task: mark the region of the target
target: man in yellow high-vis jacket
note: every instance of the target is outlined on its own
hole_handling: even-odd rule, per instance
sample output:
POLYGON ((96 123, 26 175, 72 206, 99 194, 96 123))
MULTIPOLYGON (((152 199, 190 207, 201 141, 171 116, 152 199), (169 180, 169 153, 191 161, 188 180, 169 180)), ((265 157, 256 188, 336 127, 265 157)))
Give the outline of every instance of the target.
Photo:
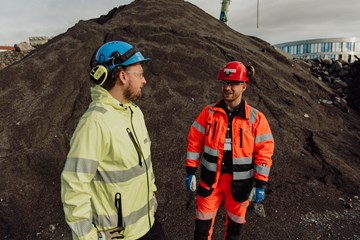
POLYGON ((122 239, 126 240, 143 239, 165 239, 160 223, 156 221, 154 216, 157 205, 155 195, 156 188, 151 159, 150 147, 151 143, 145 123, 142 111, 132 102, 141 96, 141 90, 146 83, 141 63, 148 61, 138 50, 128 43, 120 41, 113 41, 106 43, 99 48, 95 56, 95 64, 90 73, 90 78, 96 85, 90 89, 92 101, 88 109, 81 118, 71 139, 70 148, 61 177, 61 196, 66 220, 72 231, 73 239, 89 240, 122 239))

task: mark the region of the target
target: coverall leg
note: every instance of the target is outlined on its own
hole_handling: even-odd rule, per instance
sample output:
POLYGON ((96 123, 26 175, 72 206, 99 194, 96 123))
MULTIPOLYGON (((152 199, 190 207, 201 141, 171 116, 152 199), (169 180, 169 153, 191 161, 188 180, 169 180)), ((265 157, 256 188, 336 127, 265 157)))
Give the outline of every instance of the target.
POLYGON ((210 240, 213 232, 213 227, 215 220, 216 214, 221 203, 224 199, 224 205, 226 212, 226 228, 224 236, 225 240, 236 240, 240 239, 240 234, 242 225, 246 223, 245 217, 247 208, 250 202, 246 201, 240 203, 235 201, 232 196, 231 186, 232 180, 232 174, 221 174, 217 187, 213 191, 211 195, 207 197, 197 196, 197 209, 195 219, 195 227, 194 240, 210 240))

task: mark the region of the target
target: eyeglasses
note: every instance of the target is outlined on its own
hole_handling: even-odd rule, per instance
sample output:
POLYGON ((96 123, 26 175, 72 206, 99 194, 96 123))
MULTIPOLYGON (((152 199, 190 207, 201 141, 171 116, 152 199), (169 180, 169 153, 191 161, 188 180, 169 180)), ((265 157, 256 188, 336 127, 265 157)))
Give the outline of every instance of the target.
POLYGON ((136 77, 141 79, 144 78, 143 72, 135 71, 125 71, 126 73, 135 75, 136 77))
POLYGON ((235 82, 225 81, 221 81, 221 85, 224 87, 231 86, 229 87, 237 86, 245 84, 246 83, 240 82, 235 82))

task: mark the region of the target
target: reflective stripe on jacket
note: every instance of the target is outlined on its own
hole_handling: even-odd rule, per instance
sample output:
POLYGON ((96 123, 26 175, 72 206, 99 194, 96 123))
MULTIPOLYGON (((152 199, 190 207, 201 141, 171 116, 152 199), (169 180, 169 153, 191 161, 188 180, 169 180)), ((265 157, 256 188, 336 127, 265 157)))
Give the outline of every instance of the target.
POLYGON ((102 231, 117 227, 118 221, 118 216, 115 204, 115 193, 121 193, 122 216, 125 227, 125 239, 137 239, 146 234, 154 222, 155 200, 154 193, 156 189, 151 160, 150 149, 151 142, 145 124, 143 115, 139 107, 132 103, 122 105, 116 100, 102 87, 97 86, 91 89, 92 102, 80 120, 72 137, 69 151, 61 177, 61 194, 66 220, 72 230, 74 239, 98 239, 97 230, 102 231), (137 140, 141 154, 139 153, 129 135, 133 134, 137 140))
MULTIPOLYGON (((248 105, 243 99, 243 103, 233 120, 232 125, 233 181, 233 196, 236 200, 241 201, 246 200, 253 186, 253 179, 260 184, 267 182, 272 162, 272 157, 274 149, 274 142, 270 127, 264 115, 254 108, 248 105)), ((204 188, 210 190, 216 187, 221 171, 221 164, 224 152, 224 147, 228 123, 228 118, 226 113, 219 105, 220 101, 213 106, 207 106, 203 109, 194 122, 191 127, 188 136, 187 158, 186 163, 187 169, 187 173, 194 174, 201 161, 201 177, 200 188, 204 188)))

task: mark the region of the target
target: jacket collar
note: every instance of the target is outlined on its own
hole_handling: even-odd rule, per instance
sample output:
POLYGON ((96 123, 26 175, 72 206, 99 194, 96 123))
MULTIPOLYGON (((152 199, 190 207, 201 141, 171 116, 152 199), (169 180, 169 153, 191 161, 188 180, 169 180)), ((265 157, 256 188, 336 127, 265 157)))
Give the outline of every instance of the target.
MULTIPOLYGON (((248 116, 246 114, 246 109, 245 105, 247 105, 246 101, 243 99, 242 99, 239 105, 235 107, 234 111, 235 113, 235 115, 239 116, 239 117, 244 119, 248 119, 248 116)), ((226 112, 228 112, 226 103, 225 103, 224 99, 223 99, 215 103, 214 107, 223 109, 226 112)))
POLYGON ((96 85, 95 87, 91 87, 91 98, 94 104, 95 103, 100 103, 112 106, 113 107, 118 110, 125 110, 129 107, 136 106, 133 102, 126 103, 124 104, 121 103, 110 94, 107 90, 100 86, 96 85))

